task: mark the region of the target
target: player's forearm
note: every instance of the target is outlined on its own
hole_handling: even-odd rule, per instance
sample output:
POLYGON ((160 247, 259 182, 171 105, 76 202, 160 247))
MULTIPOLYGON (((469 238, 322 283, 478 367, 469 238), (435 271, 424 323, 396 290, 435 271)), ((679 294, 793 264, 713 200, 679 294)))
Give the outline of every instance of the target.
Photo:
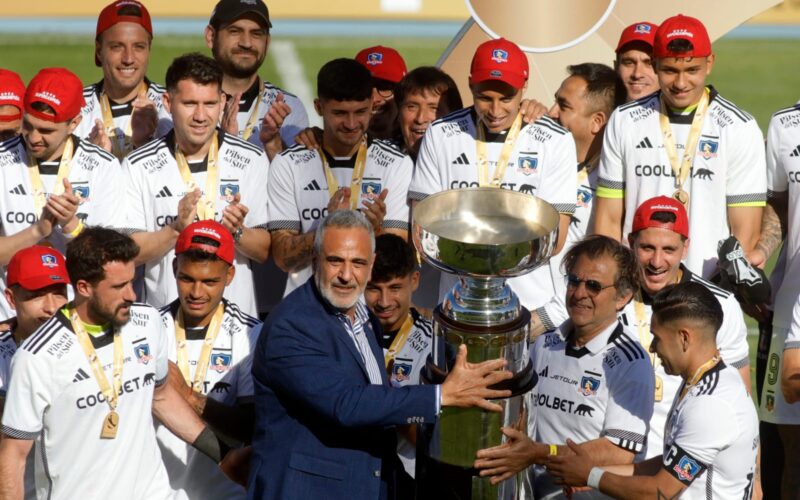
POLYGON ((44 233, 38 222, 13 235, 0 238, 0 265, 6 266, 13 255, 19 250, 36 244, 49 235, 44 233))
POLYGON ((594 224, 589 233, 604 235, 621 242, 622 234, 622 221, 624 212, 622 199, 616 199, 597 197, 594 209, 594 224))
POLYGON ((797 403, 800 399, 800 349, 789 349, 784 351, 783 365, 781 375, 781 391, 787 403, 792 404, 797 403))
POLYGON ((174 434, 187 443, 192 444, 204 429, 205 425, 192 408, 170 384, 164 383, 156 389, 154 393, 152 409, 154 416, 174 434))
POLYGON ((661 484, 657 476, 623 476, 607 472, 601 478, 599 484, 601 492, 614 498, 622 500, 630 499, 637 500, 645 498, 664 499, 669 499, 678 498, 684 488, 661 484))
POLYGON ((619 447, 604 437, 592 440, 582 443, 579 446, 587 451, 592 457, 592 461, 596 464, 602 466, 609 465, 632 464, 635 457, 634 453, 619 447))
POLYGON ((270 234, 266 229, 260 228, 248 228, 244 227, 241 237, 236 245, 237 250, 247 257, 260 263, 265 262, 269 256, 270 244, 270 234))
POLYGON ((136 266, 160 259, 172 249, 173 249, 177 239, 178 232, 168 225, 157 231, 151 232, 136 232, 131 235, 132 239, 136 242, 140 249, 135 261, 136 266))
POLYGON ((761 222, 761 234, 758 242, 756 248, 762 251, 766 260, 772 255, 786 235, 786 226, 785 217, 782 219, 779 215, 778 210, 785 209, 785 205, 778 200, 771 200, 764 209, 761 222))
POLYGON ((289 231, 280 230, 271 232, 271 249, 273 257, 277 266, 285 272, 294 272, 302 269, 310 265, 312 259, 313 247, 314 233, 310 232, 302 234, 295 234, 289 231))
POLYGON ((24 479, 24 472, 27 453, 22 455, 17 448, 16 444, 16 440, 7 436, 0 437, 0 500, 22 500, 24 491, 23 483, 24 479))
POLYGON ((202 400, 202 404, 191 404, 203 420, 214 429, 215 433, 223 435, 245 444, 252 443, 255 415, 255 408, 253 403, 243 403, 230 406, 209 398, 199 396, 202 400))
POLYGON ((746 253, 752 251, 756 246, 760 237, 763 207, 728 207, 727 212, 731 232, 737 239, 746 253))
POLYGON ((751 394, 752 389, 751 385, 750 366, 748 362, 748 364, 737 369, 741 377, 746 388, 748 394, 751 394))
POLYGON ((282 152, 285 147, 283 141, 278 133, 275 138, 263 144, 265 152, 270 162, 271 162, 276 155, 282 152))

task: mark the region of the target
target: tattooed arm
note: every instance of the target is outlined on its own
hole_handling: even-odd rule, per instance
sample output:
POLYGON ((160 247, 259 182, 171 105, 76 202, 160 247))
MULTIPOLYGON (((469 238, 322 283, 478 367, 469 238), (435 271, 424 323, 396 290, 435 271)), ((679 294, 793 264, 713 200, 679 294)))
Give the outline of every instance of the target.
POLYGON ((751 262, 756 265, 763 268, 763 266, 772 254, 778 247, 787 234, 788 224, 788 192, 770 192, 767 204, 763 212, 761 226, 761 233, 760 238, 754 250, 751 262))
POLYGON ((298 271, 306 267, 311 263, 313 250, 314 232, 300 233, 294 230, 281 230, 271 231, 271 252, 277 266, 283 271, 288 273, 298 271))

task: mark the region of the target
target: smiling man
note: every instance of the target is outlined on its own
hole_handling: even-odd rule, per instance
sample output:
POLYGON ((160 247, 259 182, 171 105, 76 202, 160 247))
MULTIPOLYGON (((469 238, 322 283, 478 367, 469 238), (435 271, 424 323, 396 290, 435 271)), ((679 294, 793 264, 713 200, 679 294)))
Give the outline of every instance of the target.
POLYGON ((686 266, 706 279, 716 270, 718 242, 734 234, 746 252, 752 251, 759 239, 762 210, 766 203, 766 162, 762 134, 754 118, 723 97, 705 82, 716 61, 707 32, 701 21, 680 14, 664 21, 656 31, 653 52, 660 90, 648 97, 619 107, 612 115, 607 126, 600 160, 594 231, 621 240, 630 232, 634 212, 643 201, 658 195, 672 196, 686 207, 689 218, 692 244, 687 254, 686 266))
MULTIPOLYGON (((552 204, 559 213, 559 235, 556 252, 560 251, 566 238, 571 215, 575 209, 575 188, 577 184, 575 143, 571 133, 551 118, 544 116, 532 123, 525 123, 521 113, 521 102, 528 83, 528 59, 516 44, 504 39, 486 41, 477 48, 472 60, 469 81, 474 105, 449 114, 433 123, 426 131, 420 149, 408 196, 414 202, 444 190, 475 187, 493 187, 507 189, 538 197, 552 204)), ((524 276, 508 280, 524 307, 535 309, 553 296, 554 286, 548 269, 544 266, 524 276)), ((455 282, 453 275, 441 275, 440 297, 449 291, 455 282)))
POLYGON ((398 51, 389 47, 376 46, 363 49, 355 56, 356 60, 369 70, 373 81, 372 103, 373 101, 372 115, 369 125, 369 133, 375 137, 382 139, 390 139, 395 133, 398 110, 398 102, 395 94, 398 84, 407 73, 406 63, 398 51))
POLYGON ((626 27, 622 32, 616 50, 616 57, 614 67, 626 89, 626 101, 632 101, 649 95, 659 90, 658 80, 654 70, 652 56, 654 39, 658 26, 647 22, 639 22, 626 27))
MULTIPOLYGON (((690 247, 689 224, 685 209, 676 199, 660 196, 645 201, 637 210, 634 216, 632 231, 628 238, 630 246, 636 257, 638 269, 638 286, 633 298, 620 315, 621 320, 633 331, 643 348, 648 351, 652 343, 651 322, 653 297, 667 286, 687 282, 699 283, 708 289, 720 304, 724 313, 723 320, 716 336, 716 342, 722 358, 729 367, 738 370, 746 388, 750 391, 749 347, 747 341, 747 330, 741 308, 733 294, 721 289, 688 270, 681 262, 690 247)), ((649 429, 647 458, 661 455, 666 421, 681 382, 681 378, 668 373, 655 356, 650 355, 655 377, 654 410, 649 429)))

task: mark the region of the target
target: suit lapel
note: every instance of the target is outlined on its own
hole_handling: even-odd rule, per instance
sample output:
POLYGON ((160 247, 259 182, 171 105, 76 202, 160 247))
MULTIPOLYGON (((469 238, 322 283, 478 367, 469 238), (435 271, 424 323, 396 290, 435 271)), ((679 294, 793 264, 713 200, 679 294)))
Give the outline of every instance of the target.
POLYGON ((378 343, 379 335, 382 331, 379 323, 378 323, 371 314, 369 320, 364 326, 365 331, 371 350, 377 361, 381 377, 382 382, 384 385, 388 384, 388 379, 385 368, 383 349, 381 347, 378 343))
POLYGON ((339 323, 335 329, 337 333, 336 336, 339 341, 343 343, 354 359, 354 360, 361 370, 366 380, 369 382, 369 378, 366 367, 361 355, 356 346, 354 339, 351 338, 345 326, 341 322, 340 318, 336 317, 334 318, 339 323))

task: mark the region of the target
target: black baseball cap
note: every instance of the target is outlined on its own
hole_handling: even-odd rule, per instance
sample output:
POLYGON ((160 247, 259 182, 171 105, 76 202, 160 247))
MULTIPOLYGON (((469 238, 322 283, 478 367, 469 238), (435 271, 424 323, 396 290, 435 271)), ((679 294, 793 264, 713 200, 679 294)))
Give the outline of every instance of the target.
POLYGON ((269 17, 267 6, 262 0, 221 0, 216 4, 208 24, 217 29, 224 25, 234 21, 248 13, 254 13, 263 19, 269 29, 272 27, 269 17))

